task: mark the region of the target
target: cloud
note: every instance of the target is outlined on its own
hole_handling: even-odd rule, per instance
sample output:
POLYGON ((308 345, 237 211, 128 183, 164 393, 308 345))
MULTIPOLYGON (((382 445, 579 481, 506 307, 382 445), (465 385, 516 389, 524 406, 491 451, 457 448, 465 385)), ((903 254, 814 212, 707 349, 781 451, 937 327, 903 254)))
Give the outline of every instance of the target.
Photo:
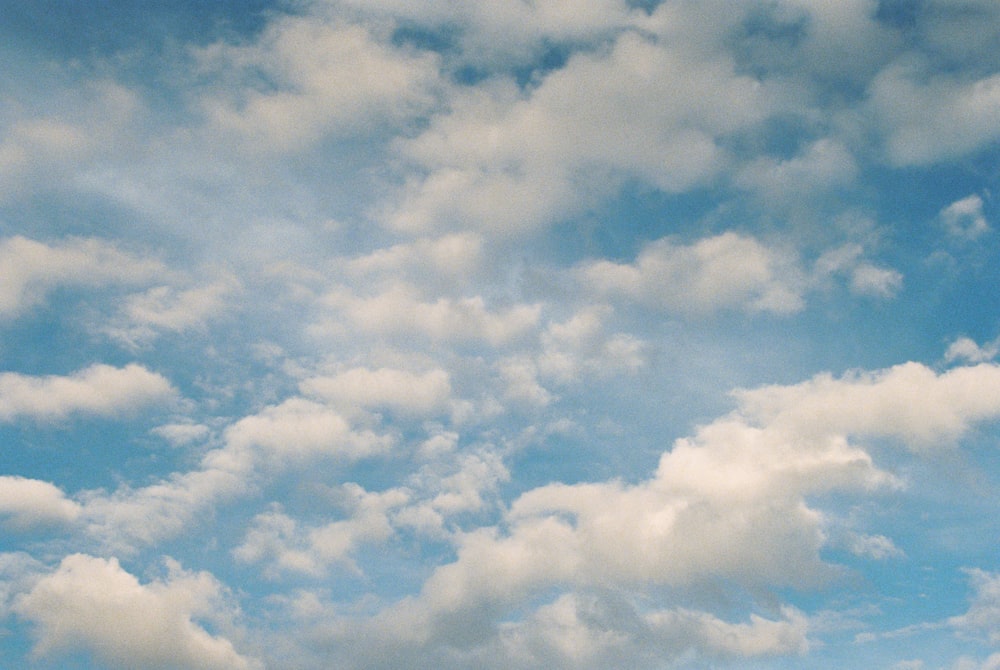
POLYGON ((302 398, 291 398, 277 405, 270 406, 258 413, 239 420, 225 431, 226 451, 234 456, 246 453, 256 454, 265 463, 303 463, 318 457, 329 457, 353 460, 386 453, 395 441, 390 435, 379 435, 369 430, 356 431, 341 414, 325 405, 302 398))
POLYGON ((300 383, 300 389, 305 395, 322 399, 336 406, 345 408, 386 409, 397 411, 404 415, 425 416, 436 414, 447 410, 451 396, 451 386, 448 373, 440 369, 431 370, 422 374, 388 368, 373 370, 366 368, 353 368, 329 377, 315 377, 307 379, 300 383))
POLYGON ((321 459, 348 462, 386 454, 397 441, 394 435, 377 433, 369 429, 357 429, 340 413, 323 404, 300 397, 293 397, 233 422, 223 433, 223 446, 205 452, 197 469, 172 475, 148 486, 136 488, 124 485, 110 494, 99 489, 81 494, 89 534, 118 552, 134 552, 137 546, 149 545, 167 537, 172 537, 193 524, 207 509, 255 490, 277 473, 310 465, 321 459))
POLYGON ((7 122, 0 145, 0 201, 14 201, 19 197, 41 191, 50 193, 85 179, 85 173, 95 159, 107 154, 110 146, 121 147, 128 142, 130 122, 140 107, 137 96, 125 87, 107 79, 86 81, 80 86, 68 89, 59 87, 48 88, 42 105, 34 105, 26 99, 9 106, 11 112, 0 123, 7 122))
POLYGON ((124 554, 133 553, 140 547, 151 545, 165 538, 174 537, 186 529, 191 529, 201 519, 200 514, 210 507, 254 490, 253 464, 247 455, 222 448, 210 451, 203 457, 200 469, 176 474, 138 489, 124 484, 111 493, 101 490, 82 492, 79 497, 83 504, 83 519, 87 526, 87 533, 105 547, 124 554))
POLYGON ((808 623, 804 616, 791 608, 783 610, 780 619, 772 620, 752 614, 749 623, 730 623, 708 613, 684 609, 652 611, 640 614, 628 603, 605 594, 600 595, 571 593, 562 595, 553 602, 541 607, 526 621, 505 625, 499 634, 500 655, 491 648, 482 656, 487 667, 605 668, 627 663, 631 667, 649 667, 649 659, 656 658, 661 663, 682 662, 694 655, 717 659, 739 659, 804 653, 808 648, 807 633, 808 623), (504 660, 490 662, 486 657, 491 652, 504 660))
POLYGON ((766 85, 737 72, 729 58, 699 52, 700 60, 682 52, 689 37, 660 41, 629 32, 618 36, 608 50, 575 55, 565 66, 546 75, 537 85, 524 93, 511 84, 492 80, 454 96, 448 112, 434 117, 427 131, 400 145, 405 158, 426 174, 411 179, 398 202, 384 215, 389 226, 416 233, 439 229, 469 228, 497 237, 519 237, 574 215, 598 199, 614 192, 622 178, 637 178, 667 192, 683 192, 716 176, 730 160, 719 139, 763 120, 773 104, 766 85))
POLYGON ((0 421, 13 421, 24 418, 40 421, 61 420, 75 414, 93 415, 106 417, 128 412, 156 403, 164 403, 176 396, 176 391, 164 377, 135 363, 119 368, 99 363, 68 376, 30 376, 12 372, 0 373, 0 421))
POLYGON ((949 624, 958 631, 972 635, 983 636, 992 646, 1000 645, 1000 574, 992 573, 977 569, 968 569, 969 580, 974 592, 970 606, 966 613, 949 619, 949 624))
POLYGON ((619 0, 573 0, 569 2, 556 2, 545 0, 528 4, 512 0, 502 0, 485 4, 468 4, 432 1, 415 4, 391 0, 378 0, 371 2, 348 1, 343 3, 364 16, 410 22, 430 31, 453 30, 455 46, 447 52, 448 56, 457 60, 458 64, 493 71, 523 64, 530 64, 550 45, 575 45, 598 43, 639 19, 641 13, 619 0))
POLYGON ((116 559, 104 559, 82 554, 74 554, 64 558, 56 571, 41 578, 29 592, 17 599, 13 610, 22 618, 34 624, 37 638, 33 653, 39 658, 52 658, 82 650, 94 655, 101 662, 116 668, 163 668, 189 667, 210 670, 248 670, 264 667, 256 660, 240 655, 226 638, 208 633, 195 619, 218 623, 231 619, 231 613, 224 610, 222 586, 207 573, 189 573, 172 563, 169 579, 143 584, 121 567, 116 559))
POLYGON ((903 280, 902 274, 896 270, 878 267, 867 263, 862 263, 853 269, 850 282, 850 288, 854 293, 884 298, 891 298, 900 290, 903 280))
POLYGON ((360 297, 343 290, 336 290, 325 297, 326 304, 341 311, 354 326, 366 332, 382 336, 411 338, 417 335, 439 342, 483 341, 494 346, 504 345, 534 329, 539 320, 542 307, 538 304, 520 304, 501 311, 491 311, 481 296, 461 298, 440 297, 432 302, 423 301, 411 287, 399 285, 372 297, 360 297))
POLYGON ((606 376, 623 372, 632 372, 642 369, 648 361, 648 346, 644 341, 625 333, 607 333, 606 322, 611 319, 612 311, 605 306, 591 305, 580 310, 565 321, 549 323, 541 336, 542 350, 538 355, 536 361, 538 372, 562 384, 578 382, 593 375, 606 376))
MULTIPOLYGON (((663 587, 679 592, 721 582, 744 593, 783 587, 812 588, 841 573, 820 554, 828 542, 827 531, 836 520, 813 505, 827 493, 854 494, 900 487, 899 479, 876 466, 867 450, 850 442, 853 437, 894 436, 921 450, 941 439, 956 440, 974 421, 1000 417, 995 385, 1000 384, 1000 368, 984 364, 937 373, 914 362, 892 368, 835 379, 824 374, 797 385, 762 387, 736 393, 738 408, 673 443, 650 478, 631 485, 617 480, 574 484, 554 483, 527 490, 510 504, 500 525, 473 529, 455 536, 456 560, 434 569, 417 596, 401 599, 366 622, 344 623, 334 636, 363 634, 397 641, 403 655, 408 644, 433 649, 435 641, 471 635, 470 649, 508 638, 528 648, 503 648, 507 661, 528 666, 540 658, 568 668, 575 660, 598 668, 618 648, 635 651, 628 638, 636 632, 620 616, 606 628, 581 615, 589 607, 578 596, 592 591, 625 594, 663 587), (553 590, 566 593, 555 604, 538 609, 528 618, 501 625, 507 611, 553 590)), ((706 613, 678 608, 647 612, 640 627, 670 650, 686 644, 704 654, 744 658, 759 654, 804 652, 807 648, 805 618, 788 610, 783 621, 752 618, 750 624, 731 624, 706 613)), ((890 538, 880 535, 859 535, 847 530, 848 550, 876 561, 903 555, 890 538)), ((989 610, 984 604, 954 624, 985 628, 989 610)), ((990 581, 983 576, 978 603, 986 603, 990 581)))
POLYGON ((369 134, 382 124, 400 122, 426 111, 434 102, 433 90, 438 84, 437 58, 432 54, 393 47, 361 25, 353 25, 315 13, 296 16, 282 15, 271 21, 255 42, 243 46, 219 42, 194 51, 201 70, 217 74, 223 81, 235 79, 235 83, 210 92, 200 100, 214 131, 235 132, 252 148, 285 151, 299 149, 328 135, 369 134))
POLYGON ((981 346, 968 337, 960 337, 950 344, 945 353, 945 361, 949 363, 960 360, 966 361, 973 364, 986 362, 995 358, 1000 351, 1000 341, 996 340, 987 343, 981 346))
POLYGON ((77 519, 81 511, 79 504, 67 498, 61 489, 49 482, 17 476, 0 476, 0 524, 9 530, 25 531, 40 527, 68 524, 77 519))
POLYGON ((484 260, 482 240, 480 236, 468 232, 448 235, 437 238, 425 238, 380 249, 369 254, 351 259, 347 265, 348 272, 357 276, 392 277, 396 282, 402 277, 411 277, 428 284, 434 275, 452 282, 457 279, 463 279, 473 275, 479 270, 484 260))
POLYGON ((208 437, 211 431, 209 427, 201 424, 181 423, 173 423, 153 428, 150 432, 164 439, 174 446, 178 446, 188 444, 195 441, 203 440, 208 437))
POLYGON ((130 296, 125 300, 119 319, 121 324, 107 329, 110 335, 132 346, 150 341, 161 331, 177 333, 204 326, 205 321, 221 312, 225 307, 227 298, 240 287, 235 278, 227 278, 210 284, 184 290, 178 290, 171 286, 156 286, 143 293, 130 296))
POLYGON ((811 143, 796 156, 782 160, 771 157, 764 157, 751 161, 737 172, 734 182, 741 187, 752 190, 771 206, 779 202, 794 202, 814 193, 851 185, 857 176, 858 167, 850 151, 840 142, 834 139, 824 138, 811 143))
POLYGON ((939 373, 919 363, 911 362, 876 372, 857 372, 836 380, 830 375, 819 375, 808 381, 790 386, 767 386, 735 393, 742 413, 752 419, 802 435, 820 436, 832 434, 895 437, 913 449, 926 450, 953 443, 975 422, 1000 418, 1000 366, 984 363, 975 366, 959 367, 939 373))
POLYGON ((361 544, 384 541, 393 535, 393 531, 387 513, 407 502, 409 495, 404 490, 394 489, 379 493, 368 492, 355 484, 342 487, 349 514, 348 518, 309 528, 302 528, 300 524, 277 508, 255 517, 243 543, 233 551, 234 557, 243 562, 268 562, 267 574, 275 575, 285 571, 315 576, 322 576, 330 565, 339 563, 358 573, 359 571, 350 556, 361 544))
POLYGON ((102 287, 117 284, 132 284, 143 283, 163 273, 163 266, 157 261, 138 257, 120 250, 113 244, 95 239, 71 238, 56 244, 47 244, 18 236, 0 241, 0 273, 5 279, 0 289, 0 317, 15 317, 28 308, 43 302, 47 294, 58 287, 69 286, 102 287))
POLYGON ((848 537, 847 549, 858 557, 867 557, 878 560, 905 556, 905 553, 894 544, 891 539, 882 535, 866 535, 851 533, 848 537))
POLYGON ((36 119, 17 122, 7 129, 6 138, 0 146, 0 174, 10 178, 25 170, 33 163, 49 161, 57 162, 84 154, 92 146, 92 142, 81 128, 64 122, 50 119, 36 119))
POLYGON ((969 80, 949 74, 937 74, 916 63, 901 62, 884 69, 872 82, 870 90, 872 107, 877 121, 883 128, 887 158, 895 166, 925 165, 951 159, 986 148, 1000 137, 1000 74, 969 80))
POLYGON ((794 258, 783 252, 769 248, 754 239, 730 232, 700 240, 691 245, 680 245, 665 237, 647 245, 632 264, 598 261, 587 263, 579 269, 581 280, 601 296, 624 297, 653 307, 684 312, 705 313, 728 308, 785 313, 801 310, 804 280, 794 258))
POLYGON ((983 213, 983 201, 980 196, 973 194, 952 203, 941 210, 938 217, 944 225, 949 234, 957 238, 972 240, 988 232, 990 228, 983 213))
POLYGON ((813 270, 814 281, 823 282, 827 277, 838 274, 847 277, 849 287, 853 293, 880 298, 893 298, 901 288, 903 283, 903 275, 896 270, 877 266, 864 260, 865 251, 862 245, 850 243, 824 252, 815 262, 813 270))

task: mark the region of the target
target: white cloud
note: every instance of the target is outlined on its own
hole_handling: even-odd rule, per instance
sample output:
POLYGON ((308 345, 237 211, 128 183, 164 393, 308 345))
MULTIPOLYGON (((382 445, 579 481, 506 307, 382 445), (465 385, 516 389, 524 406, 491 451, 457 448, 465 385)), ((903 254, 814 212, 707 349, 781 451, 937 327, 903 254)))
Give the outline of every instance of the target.
POLYGON ((411 276, 427 284, 436 276, 450 282, 474 275, 480 268, 484 260, 482 240, 480 236, 468 232, 442 236, 438 239, 423 238, 410 242, 379 249, 367 255, 351 259, 347 265, 348 271, 357 276, 392 277, 396 282, 401 277, 411 276))
POLYGON ((849 287, 853 293, 883 298, 891 298, 901 289, 904 276, 896 270, 877 266, 863 260, 865 250, 861 245, 852 243, 828 250, 821 255, 814 264, 813 275, 815 281, 822 282, 832 275, 837 274, 847 277, 849 287))
POLYGON ((84 511, 89 533, 116 551, 131 552, 138 546, 151 544, 165 537, 171 537, 198 521, 200 515, 213 505, 255 491, 267 477, 291 468, 307 466, 324 459, 354 461, 387 453, 397 440, 392 434, 381 435, 367 429, 357 430, 343 415, 327 406, 304 398, 294 397, 236 421, 223 432, 223 446, 206 452, 197 469, 174 475, 139 489, 124 485, 110 494, 99 490, 83 493, 84 511))
POLYGON ((750 616, 750 623, 729 623, 707 613, 682 610, 654 613, 648 617, 655 629, 660 629, 672 640, 679 640, 712 656, 741 659, 775 655, 803 654, 810 648, 807 637, 808 621, 804 615, 792 608, 786 607, 781 610, 782 619, 770 620, 755 614, 750 616))
POLYGON ((129 296, 122 307, 120 318, 121 324, 107 329, 111 335, 131 345, 147 342, 155 337, 158 331, 180 332, 203 326, 206 320, 216 315, 225 308, 226 298, 238 288, 239 284, 234 278, 227 278, 207 285, 183 290, 168 286, 156 286, 141 294, 129 296))
POLYGON ((83 154, 92 146, 92 142, 81 128, 64 122, 52 119, 21 120, 5 130, 5 139, 0 146, 0 175, 10 178, 25 170, 32 162, 57 161, 65 160, 83 154))
MULTIPOLYGON (((448 635, 457 620, 470 617, 486 628, 509 607, 553 588, 625 591, 659 585, 682 589, 720 580, 744 589, 815 586, 838 573, 821 555, 832 519, 809 503, 828 492, 852 493, 900 486, 899 480, 876 466, 868 451, 849 442, 852 436, 895 436, 918 448, 940 439, 956 439, 974 421, 1000 417, 1000 368, 987 364, 938 373, 910 362, 884 371, 851 374, 839 380, 823 375, 801 384, 737 392, 738 410, 698 429, 693 436, 677 440, 663 456, 653 477, 633 485, 615 481, 574 484, 554 483, 526 491, 511 504, 500 526, 471 530, 456 536, 457 560, 437 568, 424 584, 419 596, 399 601, 367 623, 383 635, 397 635, 420 644, 448 635)), ((792 653, 806 649, 804 619, 788 613, 786 623, 757 620, 741 629, 707 614, 666 610, 659 616, 666 629, 687 629, 686 639, 698 639, 701 649, 741 657, 762 653, 792 653)), ((903 555, 889 537, 847 533, 848 549, 876 560, 903 555)), ((563 612, 565 640, 579 639, 581 653, 615 643, 615 630, 608 637, 575 628, 568 604, 563 612)), ((985 628, 990 608, 976 606, 954 624, 985 628)), ((983 578, 977 603, 986 603, 991 581, 983 578)))
POLYGON ((61 286, 99 287, 117 284, 133 284, 146 282, 164 272, 163 266, 157 261, 138 257, 120 250, 110 243, 95 239, 72 238, 56 244, 47 244, 15 235, 0 242, 0 274, 5 278, 0 288, 0 317, 12 317, 43 301, 48 293, 61 286))
POLYGON ((752 588, 766 585, 813 586, 835 573, 818 555, 824 541, 822 513, 807 506, 803 497, 830 490, 867 489, 891 483, 892 479, 874 467, 868 454, 834 438, 821 443, 794 441, 779 433, 723 420, 701 430, 695 438, 680 441, 662 457, 655 477, 634 486, 613 482, 575 485, 553 484, 530 490, 511 504, 503 534, 495 529, 474 530, 460 537, 457 561, 437 568, 412 605, 423 611, 429 623, 464 612, 507 606, 556 584, 588 587, 617 588, 656 584, 683 587, 718 579, 752 588))
POLYGON ((194 52, 202 69, 219 75, 222 81, 236 79, 228 90, 214 90, 200 100, 215 130, 236 131, 253 149, 294 150, 328 135, 368 134, 384 123, 402 121, 424 111, 433 104, 438 74, 436 57, 428 53, 396 49, 364 27, 312 14, 296 16, 283 15, 272 21, 254 43, 246 45, 217 43, 194 52))
POLYGON ((941 210, 939 216, 947 231, 953 236, 958 238, 972 240, 991 230, 983 213, 983 201, 980 196, 973 194, 952 203, 941 210))
POLYGON ((875 372, 859 372, 837 379, 827 375, 819 375, 808 381, 790 386, 768 386, 735 393, 742 413, 754 420, 790 431, 794 434, 819 436, 835 434, 894 437, 919 450, 952 443, 975 422, 1000 418, 1000 366, 989 364, 955 368, 939 373, 919 363, 910 362, 875 372))
POLYGON ((174 537, 203 519, 198 515, 215 504, 253 490, 252 465, 247 455, 224 449, 217 449, 207 453, 202 460, 201 469, 175 474, 161 481, 139 488, 123 485, 110 494, 102 490, 84 492, 79 496, 83 503, 83 515, 88 533, 106 547, 120 553, 131 553, 141 546, 149 546, 164 538, 174 537))
POLYGON ((949 624, 957 630, 969 634, 985 637, 991 645, 1000 645, 1000 574, 985 571, 977 569, 968 569, 967 573, 974 591, 971 604, 966 613, 949 619, 949 624))
POLYGON ((226 638, 208 633, 197 619, 224 624, 232 615, 226 609, 222 586, 207 573, 188 573, 172 563, 169 579, 143 584, 122 568, 116 559, 104 559, 75 553, 64 558, 56 571, 40 579, 31 590, 17 600, 14 609, 19 616, 35 624, 37 637, 34 654, 43 658, 55 658, 61 654, 85 650, 110 667, 163 669, 185 667, 213 670, 247 670, 264 667, 256 660, 240 655, 226 638))
POLYGON ((327 304, 342 311, 355 327, 372 334, 411 338, 416 334, 440 342, 484 341, 494 346, 500 346, 518 338, 535 328, 541 313, 541 304, 519 304, 501 311, 490 311, 482 297, 478 296, 457 299, 443 296, 432 302, 423 301, 410 287, 400 285, 372 297, 359 297, 342 290, 335 291, 326 297, 327 304))
POLYGON ((497 370, 504 388, 503 392, 504 400, 517 404, 539 407, 545 407, 555 398, 539 381, 537 365, 531 359, 524 357, 514 357, 505 359, 497 363, 497 370))
POLYGON ((93 159, 107 153, 109 146, 121 147, 127 143, 129 122, 139 107, 137 96, 124 87, 109 80, 91 80, 76 88, 47 90, 45 101, 35 113, 31 113, 31 102, 24 100, 9 106, 11 114, 0 121, 9 121, 0 134, 0 202, 33 192, 59 190, 67 184, 75 182, 93 159))
POLYGON ((848 538, 847 549, 859 557, 868 557, 877 560, 881 560, 905 556, 904 552, 895 545, 890 538, 880 535, 867 535, 851 533, 848 538))
POLYGON ((607 334, 605 322, 611 317, 611 308, 591 305, 580 310, 564 322, 554 322, 549 324, 541 335, 542 350, 537 357, 536 365, 540 373, 560 383, 579 381, 583 375, 604 375, 616 372, 638 370, 646 364, 648 356, 646 343, 630 335, 622 333, 607 334))
POLYGON ((764 119, 772 104, 765 85, 738 73, 726 57, 694 59, 674 41, 648 39, 632 32, 619 36, 610 49, 593 54, 579 54, 524 94, 514 86, 493 80, 454 96, 448 113, 435 117, 428 131, 401 145, 404 155, 427 173, 410 181, 397 205, 385 215, 390 226, 412 232, 462 227, 502 237, 523 235, 580 211, 596 199, 614 192, 621 177, 636 177, 665 191, 680 192, 711 179, 729 162, 717 139, 764 119))
POLYGON ((302 398, 291 398, 277 405, 270 406, 258 413, 239 420, 225 431, 226 448, 224 453, 229 457, 283 467, 291 463, 307 463, 316 458, 336 458, 350 461, 386 453, 396 441, 391 435, 380 435, 368 430, 356 430, 343 415, 325 405, 302 398))
POLYGON ((74 414, 88 414, 102 416, 111 416, 132 411, 151 404, 168 402, 176 395, 176 391, 164 377, 137 364, 130 364, 122 368, 97 364, 68 376, 30 376, 12 372, 0 373, 0 421, 10 421, 26 418, 42 421, 60 420, 74 414))
POLYGON ((858 170, 856 162, 848 149, 837 140, 827 138, 815 141, 806 147, 799 155, 783 160, 767 157, 754 160, 739 170, 735 178, 736 184, 743 188, 753 190, 771 207, 776 203, 800 200, 814 193, 842 187, 853 183, 858 170))
POLYGON ((950 344, 945 354, 945 361, 950 363, 959 360, 963 360, 973 364, 990 361, 995 358, 1000 351, 1000 340, 995 340, 981 346, 968 337, 960 337, 950 344))
POLYGON ((547 45, 597 42, 612 35, 639 18, 639 13, 620 0, 581 0, 561 1, 545 0, 526 4, 517 0, 499 0, 488 3, 456 3, 434 0, 418 3, 410 3, 398 0, 378 0, 370 1, 348 0, 343 3, 365 16, 408 21, 437 30, 448 29, 457 30, 457 58, 460 64, 493 70, 531 62, 547 45))
POLYGON ((528 620, 504 625, 499 632, 499 642, 503 653, 500 660, 486 667, 606 668, 627 665, 631 667, 647 667, 643 659, 656 658, 662 663, 678 662, 695 654, 702 657, 721 659, 733 658, 742 659, 773 655, 802 654, 808 649, 806 617, 791 608, 783 609, 781 619, 772 620, 751 614, 750 623, 730 623, 705 612, 686 610, 656 610, 643 614, 634 611, 628 602, 610 597, 568 593, 539 608, 528 620))
POLYGON ((409 497, 406 491, 397 488, 378 493, 369 492, 356 485, 348 484, 343 487, 349 518, 317 526, 304 528, 295 520, 277 508, 256 516, 241 545, 232 552, 238 560, 246 562, 268 562, 267 573, 274 575, 284 572, 295 572, 313 576, 322 576, 330 565, 339 563, 357 572, 358 570, 350 555, 363 543, 381 542, 392 536, 393 530, 388 517, 388 512, 406 503, 409 497))
POLYGON ((404 415, 425 416, 442 413, 448 409, 451 396, 451 386, 448 373, 440 369, 431 370, 421 374, 390 368, 371 370, 367 368, 351 368, 333 376, 309 378, 300 383, 300 389, 304 395, 320 398, 338 407, 350 408, 357 407, 368 409, 388 409, 399 412, 404 415))
POLYGON ((174 423, 172 424, 167 424, 153 428, 150 432, 164 439, 174 446, 178 446, 188 444, 195 441, 201 441, 208 437, 210 433, 210 427, 201 424, 185 423, 174 423))
POLYGON ((1000 75, 995 74, 978 79, 962 79, 950 74, 935 74, 926 72, 924 67, 913 63, 897 63, 883 70, 872 83, 870 91, 872 105, 877 121, 882 125, 888 159, 896 166, 924 165, 954 158, 983 149, 1000 137, 1000 75))
POLYGON ((851 276, 850 285, 852 291, 858 294, 886 298, 892 297, 900 290, 903 280, 902 274, 896 270, 879 267, 866 263, 862 263, 853 269, 851 276))
POLYGON ((447 469, 429 466, 423 468, 412 479, 412 483, 418 492, 432 496, 428 502, 429 506, 442 515, 448 516, 463 512, 478 511, 485 507, 484 495, 495 493, 500 484, 509 480, 510 474, 499 455, 486 451, 482 451, 475 453, 464 453, 453 458, 447 469))
POLYGON ((42 526, 67 524, 75 520, 80 514, 81 508, 79 504, 67 498, 61 489, 49 482, 17 476, 0 476, 0 524, 9 530, 23 531, 42 526))
POLYGON ((666 238, 651 243, 644 248, 633 264, 622 264, 609 261, 592 262, 579 268, 581 280, 602 295, 626 297, 654 307, 687 312, 703 313, 728 308, 784 313, 798 311, 803 305, 801 293, 804 287, 804 279, 795 259, 784 252, 766 247, 755 239, 730 232, 700 240, 691 245, 679 245, 666 238))

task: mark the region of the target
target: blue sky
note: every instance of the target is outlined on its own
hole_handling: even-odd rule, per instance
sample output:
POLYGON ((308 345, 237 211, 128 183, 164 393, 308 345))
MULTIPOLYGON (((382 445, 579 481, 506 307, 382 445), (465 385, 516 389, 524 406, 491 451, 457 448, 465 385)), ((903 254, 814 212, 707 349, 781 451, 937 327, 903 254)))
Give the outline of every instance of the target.
POLYGON ((280 669, 471 668, 845 668, 980 670, 1000 668, 1000 364, 1000 269, 996 194, 1000 186, 1000 6, 990 0, 563 1, 62 2, 0 3, 0 644, 0 666, 29 668, 280 669))

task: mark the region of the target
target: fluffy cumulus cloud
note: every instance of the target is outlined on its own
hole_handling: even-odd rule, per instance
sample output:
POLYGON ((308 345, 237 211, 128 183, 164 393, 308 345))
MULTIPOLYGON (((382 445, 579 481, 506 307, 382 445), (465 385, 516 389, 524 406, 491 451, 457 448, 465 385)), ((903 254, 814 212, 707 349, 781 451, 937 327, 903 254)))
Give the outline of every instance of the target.
POLYGON ((187 573, 174 564, 167 580, 143 584, 113 559, 109 560, 82 554, 73 554, 63 559, 56 571, 40 579, 30 591, 17 600, 14 608, 19 616, 36 623, 38 638, 33 653, 43 658, 80 650, 90 653, 108 666, 120 668, 136 667, 159 668, 183 667, 239 670, 264 667, 253 659, 238 653, 230 640, 207 632, 195 619, 223 622, 232 615, 224 609, 222 586, 207 573, 187 573))
POLYGON ((67 376, 51 376, 35 377, 12 372, 0 373, 0 421, 13 421, 23 418, 44 421, 61 420, 75 414, 110 416, 129 412, 154 403, 165 404, 177 393, 169 381, 159 374, 133 363, 120 369, 99 363, 67 376))
POLYGON ((354 134, 387 122, 398 122, 427 108, 433 101, 432 89, 438 77, 433 55, 393 48, 363 27, 335 19, 322 20, 320 11, 312 15, 278 18, 250 45, 216 43, 196 52, 200 68, 222 72, 226 78, 236 75, 237 83, 229 89, 211 93, 201 101, 212 127, 237 133, 252 145, 286 151, 329 134, 354 134))
POLYGON ((609 261, 597 261, 581 267, 582 280, 600 294, 622 296, 657 307, 690 312, 707 312, 728 308, 784 313, 797 311, 803 306, 802 285, 795 259, 780 251, 766 247, 756 240, 733 233, 726 233, 719 236, 702 239, 690 245, 678 244, 668 239, 661 239, 646 246, 632 264, 622 264, 609 261))
POLYGON ((1 476, 0 481, 0 517, 4 526, 9 530, 28 530, 37 526, 59 525, 71 522, 80 514, 80 505, 66 498, 64 492, 52 483, 18 476, 1 476))
POLYGON ((862 373, 837 380, 825 374, 798 385, 765 387, 737 393, 742 410, 752 417, 805 434, 824 435, 834 430, 848 434, 894 437, 913 448, 924 449, 946 446, 962 435, 973 422, 994 419, 1000 412, 1000 367, 988 363, 951 369, 940 374, 919 363, 908 363, 875 373, 862 373))
POLYGON ((736 73, 732 62, 724 58, 700 62, 685 58, 669 41, 659 42, 626 32, 607 53, 578 55, 525 96, 507 84, 475 91, 403 148, 407 157, 429 170, 425 177, 410 182, 401 202, 388 219, 398 229, 419 231, 466 222, 493 235, 505 236, 533 229, 576 212, 596 193, 607 190, 616 177, 639 177, 669 191, 682 191, 714 176, 728 160, 718 139, 765 118, 769 104, 760 83, 736 73))

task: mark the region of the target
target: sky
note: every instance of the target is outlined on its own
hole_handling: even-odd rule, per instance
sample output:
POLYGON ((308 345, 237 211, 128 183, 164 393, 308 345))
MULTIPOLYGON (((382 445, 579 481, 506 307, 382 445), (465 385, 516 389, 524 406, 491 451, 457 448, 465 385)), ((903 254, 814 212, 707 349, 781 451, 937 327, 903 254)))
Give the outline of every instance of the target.
POLYGON ((997 670, 1000 666, 1000 120, 1000 4, 992 0, 276 0, 0 1, 0 667, 68 670, 685 669, 997 670))

